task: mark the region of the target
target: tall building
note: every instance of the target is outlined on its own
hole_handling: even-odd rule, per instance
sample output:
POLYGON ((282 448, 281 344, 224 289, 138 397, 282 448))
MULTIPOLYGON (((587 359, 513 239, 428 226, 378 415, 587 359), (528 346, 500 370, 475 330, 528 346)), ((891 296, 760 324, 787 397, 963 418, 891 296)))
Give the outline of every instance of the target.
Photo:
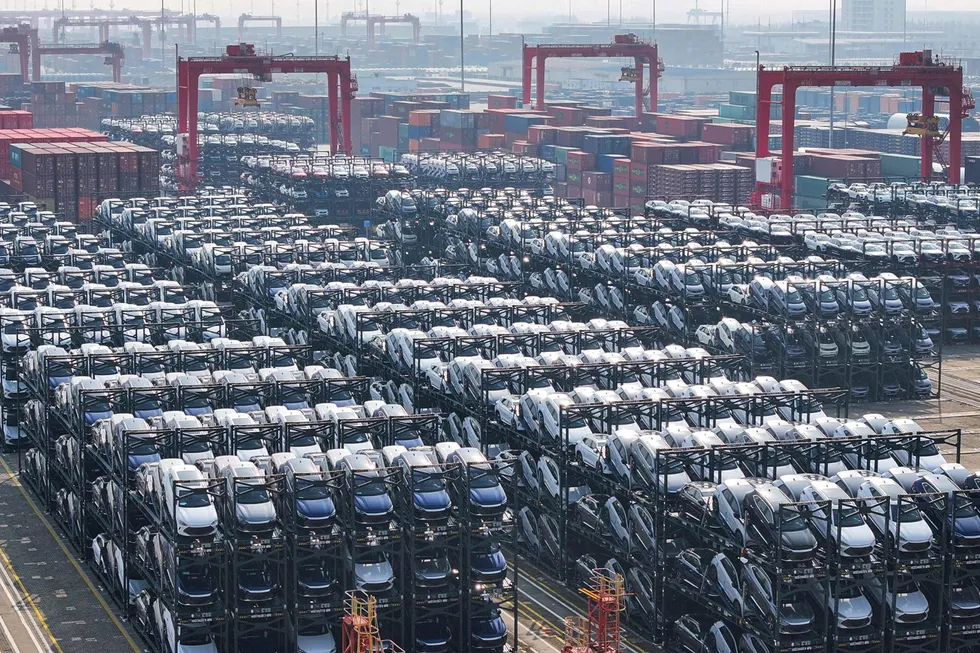
POLYGON ((873 32, 903 32, 905 28, 906 12, 906 0, 842 0, 840 21, 838 27, 844 31, 873 32))

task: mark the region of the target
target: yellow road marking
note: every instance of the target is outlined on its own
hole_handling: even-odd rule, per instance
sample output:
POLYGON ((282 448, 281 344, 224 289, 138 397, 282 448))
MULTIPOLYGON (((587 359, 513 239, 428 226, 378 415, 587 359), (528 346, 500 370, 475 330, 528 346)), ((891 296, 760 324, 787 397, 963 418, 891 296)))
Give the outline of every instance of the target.
MULTIPOLYGON (((141 649, 125 629, 100 592, 91 581, 74 556, 67 548, 53 527, 18 481, 17 485, 28 504, 70 562, 129 645, 135 653, 143 653, 141 649)), ((51 639, 52 643, 59 653, 63 652, 50 630, 43 616, 31 599, 5 554, 0 550, 5 564, 21 588, 34 611, 42 627, 51 639)), ((16 475, 1 457, 0 464, 11 478, 17 479, 16 475)))

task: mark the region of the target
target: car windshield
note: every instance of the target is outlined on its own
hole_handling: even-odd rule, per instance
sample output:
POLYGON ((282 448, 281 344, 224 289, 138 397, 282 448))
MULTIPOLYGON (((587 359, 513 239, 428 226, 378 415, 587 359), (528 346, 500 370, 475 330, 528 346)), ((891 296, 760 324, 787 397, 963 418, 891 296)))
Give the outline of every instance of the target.
POLYGON ((834 294, 828 290, 824 290, 819 293, 819 298, 821 302, 831 302, 835 301, 834 294))
POLYGON ((977 516, 976 508, 970 499, 959 495, 955 496, 955 518, 961 519, 972 518, 977 516))
POLYGON ((436 475, 431 471, 423 471, 417 469, 413 471, 413 479, 415 491, 422 492, 436 492, 443 491, 445 487, 444 479, 436 475))
POLYGON ((471 488, 486 488, 497 487, 499 484, 497 477, 497 471, 492 466, 479 464, 481 465, 470 465, 468 473, 470 481, 469 483, 471 488))
POLYGON ((850 527, 858 527, 865 523, 859 511, 855 506, 847 505, 839 505, 835 507, 834 514, 835 522, 840 526, 845 528, 850 527))
POLYGON ((313 484, 307 481, 297 478, 296 482, 299 489, 296 494, 297 499, 306 501, 326 499, 330 497, 328 488, 322 485, 313 484))
POLYGON ((909 501, 905 501, 900 504, 894 502, 891 504, 892 510, 892 519, 902 523, 911 523, 921 521, 922 517, 920 512, 916 506, 909 501))
POLYGON ((923 287, 918 287, 915 291, 915 297, 918 299, 927 299, 931 297, 927 289, 923 287))
POLYGON ((111 376, 119 373, 118 369, 114 364, 106 362, 101 362, 96 359, 90 361, 92 367, 91 368, 93 376, 111 376))
POLYGON ((383 480, 377 472, 356 472, 355 493, 359 496, 379 496, 387 494, 387 487, 383 480))
POLYGON ((882 292, 883 299, 888 300, 895 300, 900 298, 897 291, 894 287, 890 286, 886 286, 882 292))
POLYGON ((201 508, 211 505, 210 496, 205 492, 199 492, 193 491, 188 488, 184 488, 179 490, 178 506, 185 508, 201 508))
POLYGON ((251 485, 253 484, 246 482, 238 485, 237 497, 240 504, 260 504, 269 502, 269 496, 267 491, 264 487, 251 485))
POLYGON ((781 528, 781 532, 796 532, 806 530, 807 526, 800 512, 796 509, 790 508, 778 512, 782 519, 781 528))
POLYGON ((205 397, 201 396, 188 396, 183 398, 183 403, 186 408, 200 409, 201 408, 209 408, 210 405, 205 397))
POLYGON ((863 301, 867 299, 867 294, 865 289, 860 287, 853 287, 850 294, 852 301, 863 301))

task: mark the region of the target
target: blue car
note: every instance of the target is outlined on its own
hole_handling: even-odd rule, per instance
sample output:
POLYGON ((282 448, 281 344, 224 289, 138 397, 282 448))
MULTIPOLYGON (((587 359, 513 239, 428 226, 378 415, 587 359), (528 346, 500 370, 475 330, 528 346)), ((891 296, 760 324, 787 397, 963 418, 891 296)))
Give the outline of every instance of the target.
POLYGON ((452 503, 446 488, 446 482, 440 468, 434 464, 422 451, 408 451, 399 455, 396 462, 402 468, 407 484, 409 478, 415 512, 418 519, 430 522, 439 522, 447 520, 452 508, 452 503))
POLYGON ((463 471, 452 483, 456 493, 457 505, 462 505, 463 501, 467 501, 470 514, 489 519, 496 519, 502 516, 507 506, 507 496, 500 484, 497 469, 491 465, 482 452, 475 448, 467 447, 454 451, 447 459, 448 464, 458 464, 463 471), (469 495, 464 497, 463 492, 469 495))
POLYGON ((507 627, 500 615, 500 611, 495 607, 489 607, 488 611, 482 614, 478 613, 472 617, 470 625, 471 635, 470 649, 476 651, 501 651, 507 639, 507 627))

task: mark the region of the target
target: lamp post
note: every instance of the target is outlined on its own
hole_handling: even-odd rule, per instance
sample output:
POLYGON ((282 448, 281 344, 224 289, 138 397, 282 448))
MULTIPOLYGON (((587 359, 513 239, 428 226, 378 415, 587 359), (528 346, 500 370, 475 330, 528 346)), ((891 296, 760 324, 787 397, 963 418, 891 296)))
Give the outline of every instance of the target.
POLYGON ((463 0, 460 0, 460 52, 461 74, 461 92, 465 92, 465 77, 464 54, 464 33, 463 0))
MULTIPOLYGON (((837 0, 831 0, 830 25, 829 47, 830 53, 830 64, 833 68, 835 64, 836 18, 836 10, 837 0)), ((829 143, 828 147, 832 149, 834 146, 833 132, 834 126, 834 104, 835 100, 834 87, 831 85, 830 96, 830 108, 829 121, 830 125, 829 134, 829 143)))

